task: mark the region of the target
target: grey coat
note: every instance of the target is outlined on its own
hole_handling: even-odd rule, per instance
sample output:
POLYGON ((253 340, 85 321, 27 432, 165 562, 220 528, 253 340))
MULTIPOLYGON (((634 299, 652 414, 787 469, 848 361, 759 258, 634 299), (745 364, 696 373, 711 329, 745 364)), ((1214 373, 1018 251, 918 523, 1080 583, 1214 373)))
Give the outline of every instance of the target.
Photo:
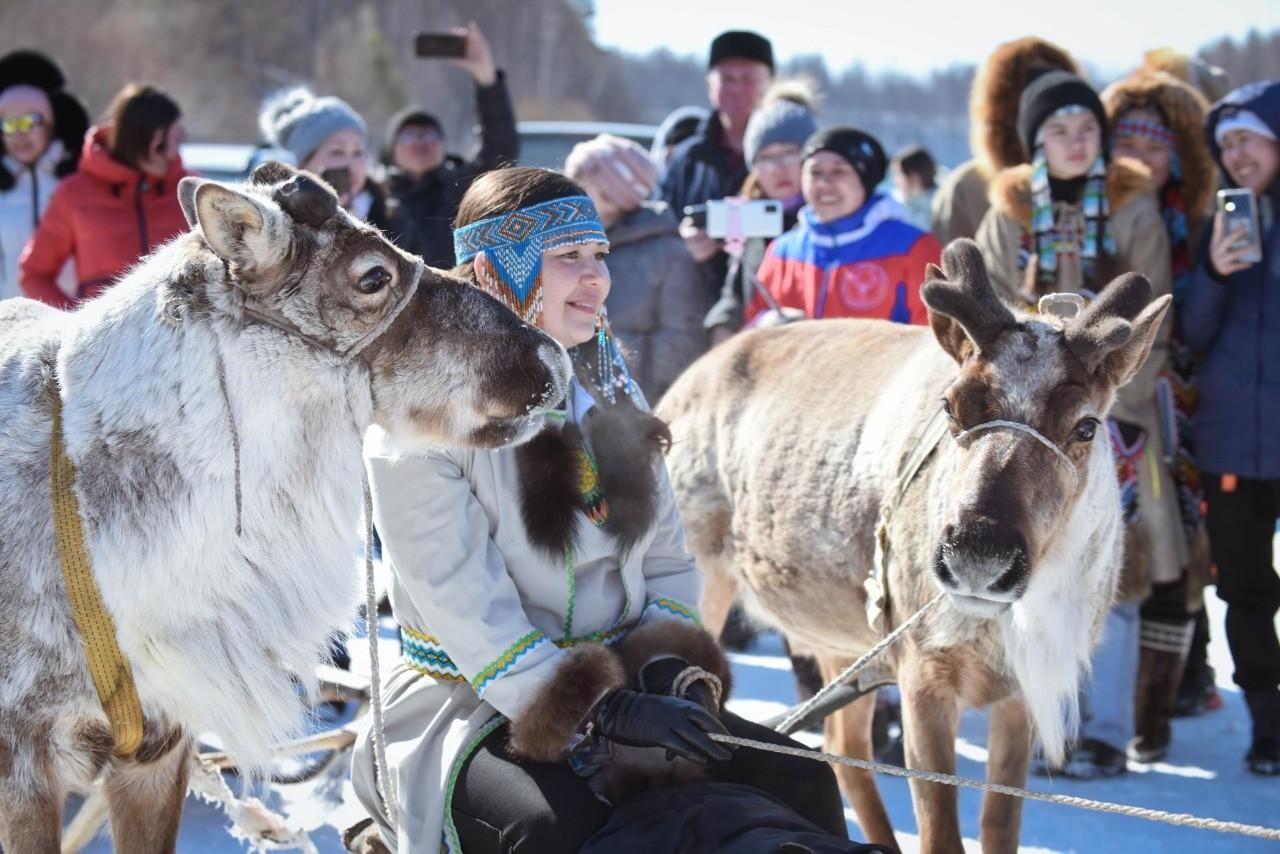
POLYGON ((682 371, 707 349, 708 338, 702 322, 716 294, 705 265, 698 265, 688 253, 678 233, 678 222, 665 203, 655 202, 645 204, 607 229, 611 247, 607 262, 613 283, 607 304, 611 325, 626 350, 630 369, 649 401, 658 401, 682 371))
MULTIPOLYGON (((404 633, 404 660, 389 673, 384 688, 387 758, 397 797, 398 827, 387 824, 374 775, 370 732, 361 733, 353 755, 352 784, 364 807, 378 820, 383 840, 398 852, 460 850, 450 813, 451 788, 462 763, 482 738, 506 720, 517 720, 558 673, 574 646, 616 642, 636 627, 664 619, 695 624, 702 580, 687 551, 665 467, 657 474, 658 504, 653 527, 623 555, 616 540, 580 514, 576 547, 565 557, 552 558, 532 543, 522 517, 516 450, 429 450, 401 444, 376 429, 366 439, 365 454, 377 527, 381 535, 391 601, 404 633)), ((580 425, 593 416, 594 403, 575 380, 570 393, 570 413, 580 425)))

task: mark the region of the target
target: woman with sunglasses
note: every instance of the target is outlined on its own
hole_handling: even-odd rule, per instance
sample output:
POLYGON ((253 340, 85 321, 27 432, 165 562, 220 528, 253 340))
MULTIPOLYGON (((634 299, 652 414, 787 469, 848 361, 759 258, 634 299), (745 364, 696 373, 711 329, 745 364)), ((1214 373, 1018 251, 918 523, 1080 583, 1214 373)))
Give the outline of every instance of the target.
MULTIPOLYGON (((88 116, 77 98, 63 90, 66 80, 58 64, 42 53, 19 49, 0 58, 0 300, 21 295, 18 264, 22 251, 34 233, 57 184, 77 169, 82 141, 88 126, 88 116)), ((74 271, 69 264, 58 281, 65 288, 74 288, 74 271)))
POLYGON ((64 310, 105 290, 129 266, 188 227, 177 200, 176 188, 180 179, 189 174, 183 167, 178 149, 185 136, 179 106, 165 93, 151 85, 130 83, 114 97, 106 122, 92 128, 85 138, 78 172, 64 180, 55 190, 35 234, 20 258, 21 285, 27 295, 64 310), (58 288, 57 275, 69 258, 76 262, 77 281, 73 297, 58 288))

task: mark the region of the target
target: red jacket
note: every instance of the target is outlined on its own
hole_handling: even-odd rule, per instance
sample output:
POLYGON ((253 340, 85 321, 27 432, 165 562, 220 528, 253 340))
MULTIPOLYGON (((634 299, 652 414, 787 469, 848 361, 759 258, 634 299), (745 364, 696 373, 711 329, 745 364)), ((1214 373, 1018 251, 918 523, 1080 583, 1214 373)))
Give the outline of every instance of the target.
MULTIPOLYGON (((901 207, 888 197, 876 193, 860 210, 831 223, 819 222, 808 207, 801 210, 797 226, 772 241, 756 276, 780 307, 802 309, 808 318, 867 317, 921 325, 927 322, 927 312, 919 294, 928 264, 940 262, 941 246, 933 236, 906 222, 901 207)), ((769 306, 757 292, 746 312, 749 322, 769 306)))
POLYGON ((177 181, 189 174, 175 155, 165 176, 158 179, 116 161, 107 152, 104 129, 95 126, 86 136, 79 170, 62 181, 54 191, 32 240, 28 243, 20 259, 21 286, 28 296, 65 310, 81 300, 91 298, 111 284, 115 278, 157 246, 188 229, 176 195, 177 181), (68 298, 57 285, 57 275, 68 258, 74 256, 78 280, 76 299, 68 298))

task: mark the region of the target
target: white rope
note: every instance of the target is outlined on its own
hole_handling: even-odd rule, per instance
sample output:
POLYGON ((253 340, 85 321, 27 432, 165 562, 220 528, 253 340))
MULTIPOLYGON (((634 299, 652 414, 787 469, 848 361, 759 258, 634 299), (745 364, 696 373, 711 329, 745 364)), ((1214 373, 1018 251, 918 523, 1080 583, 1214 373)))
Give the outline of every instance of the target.
POLYGON ((1074 488, 1079 489, 1079 475, 1074 464, 1070 458, 1060 447, 1034 428, 1029 425, 1019 422, 1003 420, 994 420, 979 424, 957 435, 955 440, 962 442, 970 438, 976 433, 984 430, 1005 428, 1018 430, 1028 434, 1053 452, 1063 462, 1073 478, 1074 488))
POLYGON ((774 753, 847 766, 904 778, 978 790, 1049 803, 1065 805, 1148 820, 1173 825, 1280 841, 1280 829, 1200 817, 1184 813, 1175 813, 1066 795, 1057 795, 936 772, 911 769, 811 750, 797 748, 711 732, 709 737, 718 742, 774 753))
POLYGON ((386 743, 384 731, 378 638, 378 600, 374 572, 373 551, 374 529, 372 501, 367 471, 362 473, 362 483, 365 523, 366 626, 370 656, 370 693, 373 721, 372 732, 374 752, 374 773, 376 787, 383 803, 384 810, 390 826, 394 827, 398 824, 394 782, 390 776, 386 758, 386 743))
POLYGON ((780 732, 788 732, 790 728, 805 717, 827 697, 849 681, 910 629, 945 598, 946 593, 940 593, 843 671, 835 679, 806 702, 791 712, 775 729, 780 732))

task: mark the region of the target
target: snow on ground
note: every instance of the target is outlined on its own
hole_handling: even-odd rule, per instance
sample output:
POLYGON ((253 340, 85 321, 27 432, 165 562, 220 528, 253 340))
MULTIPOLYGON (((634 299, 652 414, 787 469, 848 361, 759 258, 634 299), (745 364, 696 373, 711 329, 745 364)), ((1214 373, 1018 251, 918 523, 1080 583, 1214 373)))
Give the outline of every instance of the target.
MULTIPOLYGON (((1225 702, 1224 708, 1200 718, 1174 721, 1174 747, 1168 762, 1135 768, 1126 778, 1087 783, 1031 777, 1028 788, 1246 823, 1280 827, 1280 780, 1265 780, 1246 774, 1241 761, 1250 732, 1242 697, 1230 682, 1231 668, 1225 642, 1222 605, 1212 593, 1207 598, 1212 624, 1211 658, 1225 702)), ((1123 851, 1127 854, 1188 850, 1209 854, 1245 854, 1280 851, 1275 842, 1169 826, 1060 805, 1026 802, 1023 815, 1022 840, 1025 851, 1123 851)), ((268 803, 286 816, 291 826, 308 830, 319 852, 341 852, 340 829, 363 817, 341 767, 309 783, 277 787, 268 803)), ((747 654, 733 654, 736 698, 729 707, 745 717, 760 719, 780 712, 793 701, 794 689, 788 663, 775 637, 767 635, 747 654)), ((247 850, 225 832, 226 820, 217 809, 188 797, 178 849, 185 854, 220 854, 247 850)), ((919 850, 907 781, 881 776, 879 787, 905 853, 919 850)), ((985 714, 971 710, 962 717, 958 774, 979 779, 984 773, 986 730, 985 714)), ((968 851, 978 852, 980 792, 960 790, 962 828, 968 851)), ((395 655, 394 630, 382 629, 384 656, 395 655)), ((109 840, 101 836, 85 851, 101 854, 111 851, 109 840)), ((847 812, 851 836, 860 839, 851 811, 847 812)), ((361 644, 354 644, 353 653, 359 660, 361 644)), ((68 805, 68 817, 74 815, 75 803, 68 805)), ((234 777, 227 778, 238 791, 234 777)))

